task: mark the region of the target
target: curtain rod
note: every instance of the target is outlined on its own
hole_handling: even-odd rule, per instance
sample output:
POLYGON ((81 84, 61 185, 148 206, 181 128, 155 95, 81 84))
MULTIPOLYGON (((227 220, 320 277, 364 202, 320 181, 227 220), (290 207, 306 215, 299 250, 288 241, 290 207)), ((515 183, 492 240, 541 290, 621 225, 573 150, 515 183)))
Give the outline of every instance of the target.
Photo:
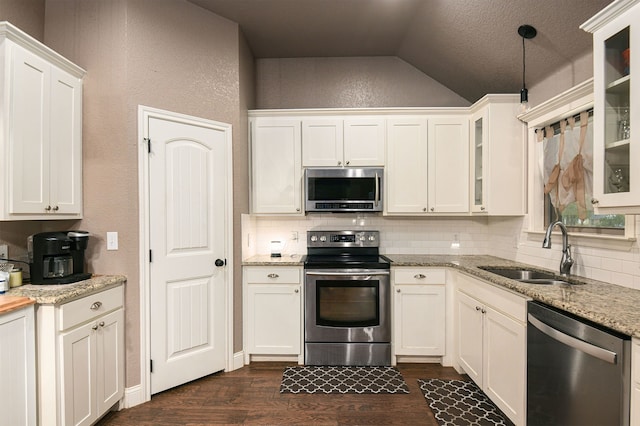
MULTIPOLYGON (((551 127, 553 130, 555 135, 560 133, 560 122, 566 120, 571 117, 575 118, 575 122, 579 122, 580 120, 580 114, 582 113, 578 113, 571 116, 569 116, 550 125, 541 127, 538 129, 536 129, 536 133, 539 131, 544 131, 547 127, 551 127)), ((588 112, 588 116, 591 117, 593 116, 593 107, 592 107, 582 112, 588 112)))

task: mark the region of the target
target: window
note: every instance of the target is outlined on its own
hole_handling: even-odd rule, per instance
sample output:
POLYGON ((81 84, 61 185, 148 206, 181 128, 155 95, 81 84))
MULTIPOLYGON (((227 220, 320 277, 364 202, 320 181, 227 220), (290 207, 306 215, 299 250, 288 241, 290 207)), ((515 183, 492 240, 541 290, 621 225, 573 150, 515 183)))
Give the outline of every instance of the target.
POLYGON ((543 142, 544 227, 558 220, 562 221, 570 232, 577 232, 594 234, 625 235, 625 215, 595 215, 591 203, 593 183, 593 133, 592 118, 589 112, 585 111, 578 115, 561 120, 554 125, 536 130, 536 136, 543 142))

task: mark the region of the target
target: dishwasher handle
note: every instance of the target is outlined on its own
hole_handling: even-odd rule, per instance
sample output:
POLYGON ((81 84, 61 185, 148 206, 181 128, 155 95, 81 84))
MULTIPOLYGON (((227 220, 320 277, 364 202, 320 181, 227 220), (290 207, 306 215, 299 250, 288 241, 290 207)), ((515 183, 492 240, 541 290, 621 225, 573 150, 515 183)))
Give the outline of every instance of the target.
POLYGON ((616 353, 568 335, 544 323, 529 313, 528 318, 529 323, 543 333, 555 340, 609 363, 615 365, 617 362, 617 355, 616 353))

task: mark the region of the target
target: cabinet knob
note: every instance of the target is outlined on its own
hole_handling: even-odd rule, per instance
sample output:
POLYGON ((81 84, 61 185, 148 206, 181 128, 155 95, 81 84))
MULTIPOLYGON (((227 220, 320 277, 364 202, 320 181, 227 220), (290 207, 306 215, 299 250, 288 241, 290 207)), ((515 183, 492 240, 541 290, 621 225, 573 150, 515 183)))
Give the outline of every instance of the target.
POLYGON ((103 321, 102 321, 98 324, 100 327, 104 327, 105 326, 105 322, 103 321))
POLYGON ((433 207, 432 206, 430 210, 433 212, 434 212, 435 208, 433 207))
POLYGON ((297 287, 294 291, 294 293, 299 293, 299 289, 297 287))
POLYGON ((481 307, 479 306, 477 306, 475 307, 476 311, 480 311, 481 309, 481 307))
POLYGON ((591 199, 591 204, 594 205, 598 204, 599 202, 600 201, 594 198, 591 199))
POLYGON ((350 165, 350 161, 348 161, 347 160, 346 165, 350 165))
POLYGON ((96 331, 98 329, 98 325, 94 325, 93 327, 92 325, 92 330, 96 331))
POLYGON ((49 205, 44 209, 48 212, 48 211, 52 211, 50 210, 52 209, 50 205, 49 205))
POLYGON ((396 289, 396 292, 399 293, 401 292, 401 289, 396 289))
POLYGON ((340 161, 339 160, 337 164, 338 166, 342 165, 342 162, 340 161))
POLYGON ((427 210, 427 208, 425 207, 422 209, 425 213, 427 210))
POLYGON ((419 274, 414 275, 414 278, 417 279, 425 279, 426 277, 426 275, 425 275, 421 273, 419 274))
POLYGON ((296 211, 299 212, 300 212, 301 209, 300 208, 296 208, 296 211))
POLYGON ((483 206, 481 206, 480 209, 481 211, 485 211, 485 207, 483 206))
POLYGON ((485 314, 486 312, 486 310, 485 309, 481 309, 481 313, 485 314))
POLYGON ((102 302, 98 301, 96 302, 94 302, 90 307, 91 310, 95 310, 99 309, 102 305, 102 302))
POLYGON ((58 211, 59 210, 59 206, 54 206, 52 210, 54 211, 58 211))
POLYGON ((275 273, 271 273, 266 276, 269 278, 278 278, 279 276, 279 275, 275 273))

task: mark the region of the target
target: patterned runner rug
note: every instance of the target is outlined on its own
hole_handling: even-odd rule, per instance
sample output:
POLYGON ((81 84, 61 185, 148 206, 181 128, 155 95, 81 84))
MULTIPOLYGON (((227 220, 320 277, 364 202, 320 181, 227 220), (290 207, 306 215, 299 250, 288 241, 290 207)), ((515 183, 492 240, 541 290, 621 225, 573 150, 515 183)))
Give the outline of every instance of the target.
POLYGON ((430 408, 441 426, 476 425, 490 426, 499 425, 508 426, 512 424, 478 387, 471 381, 432 379, 419 379, 418 383, 430 408))
POLYGON ((349 393, 368 394, 391 393, 409 393, 409 390, 400 372, 395 367, 381 366, 297 366, 287 367, 284 372, 279 393, 349 393))

